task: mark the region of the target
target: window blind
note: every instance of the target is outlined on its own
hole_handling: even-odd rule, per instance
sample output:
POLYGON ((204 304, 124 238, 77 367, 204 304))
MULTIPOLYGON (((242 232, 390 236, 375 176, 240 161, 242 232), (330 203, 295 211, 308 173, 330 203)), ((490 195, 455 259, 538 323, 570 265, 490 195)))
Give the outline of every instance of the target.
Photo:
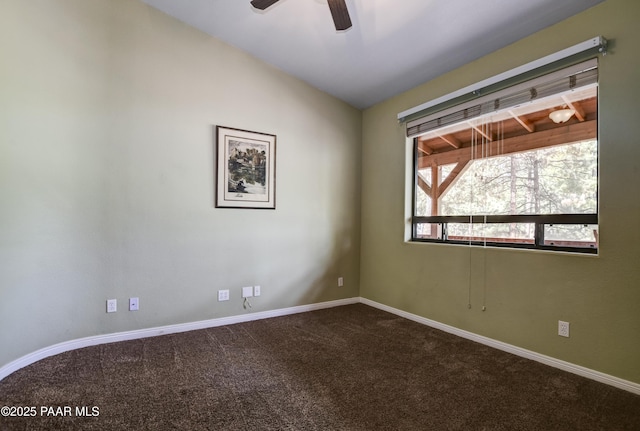
POLYGON ((481 95, 470 101, 409 121, 406 125, 406 135, 411 138, 442 127, 452 125, 506 109, 511 109, 534 101, 538 101, 557 94, 596 84, 598 79, 597 57, 565 68, 489 94, 481 95))

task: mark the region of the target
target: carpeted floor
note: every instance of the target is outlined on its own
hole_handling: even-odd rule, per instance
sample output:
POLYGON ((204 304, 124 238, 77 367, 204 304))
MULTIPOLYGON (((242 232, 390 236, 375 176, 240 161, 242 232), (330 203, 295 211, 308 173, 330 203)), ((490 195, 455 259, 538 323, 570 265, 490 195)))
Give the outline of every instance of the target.
POLYGON ((640 396, 564 372, 418 324, 361 304, 185 333, 91 347, 51 357, 20 370, 0 382, 0 406, 13 406, 13 413, 35 412, 35 417, 0 417, 0 430, 163 430, 364 430, 581 430, 640 430, 640 396))

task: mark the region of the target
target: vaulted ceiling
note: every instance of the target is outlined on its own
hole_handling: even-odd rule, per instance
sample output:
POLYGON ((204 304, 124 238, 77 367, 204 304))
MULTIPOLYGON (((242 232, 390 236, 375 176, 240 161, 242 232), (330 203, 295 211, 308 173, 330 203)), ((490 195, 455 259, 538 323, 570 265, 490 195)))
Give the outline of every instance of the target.
POLYGON ((598 4, 604 0, 485 0, 481 2, 474 0, 345 0, 354 26, 345 31, 336 31, 326 0, 281 0, 263 11, 253 8, 248 0, 141 0, 146 3, 180 20, 245 51, 262 60, 358 108, 365 108, 425 82, 598 4))

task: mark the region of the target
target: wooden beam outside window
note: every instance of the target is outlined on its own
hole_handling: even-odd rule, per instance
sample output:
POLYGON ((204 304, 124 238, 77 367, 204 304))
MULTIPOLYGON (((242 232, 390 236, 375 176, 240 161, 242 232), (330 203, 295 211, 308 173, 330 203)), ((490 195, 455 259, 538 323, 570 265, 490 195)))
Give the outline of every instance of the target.
POLYGON ((445 180, 438 186, 437 197, 441 198, 444 194, 453 184, 458 177, 463 173, 465 169, 469 164, 469 160, 465 161, 458 162, 455 167, 449 174, 445 180))
POLYGON ((438 135, 441 139, 450 145, 454 148, 459 149, 462 145, 462 143, 452 135, 450 134, 448 135, 438 135))
MULTIPOLYGON (((504 139, 501 144, 502 150, 499 154, 491 155, 496 156, 532 150, 552 146, 579 142, 597 138, 597 120, 590 120, 582 122, 566 125, 515 137, 504 139)), ((421 157, 418 161, 418 169, 423 169, 433 165, 439 166, 456 163, 465 162, 471 160, 471 146, 466 146, 461 148, 421 157)))
POLYGON ((424 141, 420 141, 419 139, 418 144, 418 150, 423 153, 429 156, 429 155, 433 154, 433 149, 427 145, 424 141))
POLYGON ((520 125, 530 133, 536 132, 535 131, 535 125, 533 124, 525 118, 519 116, 514 113, 514 112, 510 110, 509 113, 520 125))
POLYGON ((565 94, 564 96, 563 94, 562 98, 569 108, 574 110, 576 118, 581 122, 585 122, 585 114, 579 102, 573 102, 569 101, 565 94))

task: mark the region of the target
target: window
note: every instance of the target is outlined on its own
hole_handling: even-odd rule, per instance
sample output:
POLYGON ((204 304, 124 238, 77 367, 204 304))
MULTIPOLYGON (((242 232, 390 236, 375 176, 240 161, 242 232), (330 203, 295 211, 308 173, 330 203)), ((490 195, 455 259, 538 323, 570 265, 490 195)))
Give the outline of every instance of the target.
POLYGON ((592 59, 491 93, 445 109, 441 109, 407 123, 407 135, 413 138, 414 163, 412 241, 421 241, 529 248, 596 253, 598 246, 598 168, 597 111, 598 104, 597 59, 592 59))

